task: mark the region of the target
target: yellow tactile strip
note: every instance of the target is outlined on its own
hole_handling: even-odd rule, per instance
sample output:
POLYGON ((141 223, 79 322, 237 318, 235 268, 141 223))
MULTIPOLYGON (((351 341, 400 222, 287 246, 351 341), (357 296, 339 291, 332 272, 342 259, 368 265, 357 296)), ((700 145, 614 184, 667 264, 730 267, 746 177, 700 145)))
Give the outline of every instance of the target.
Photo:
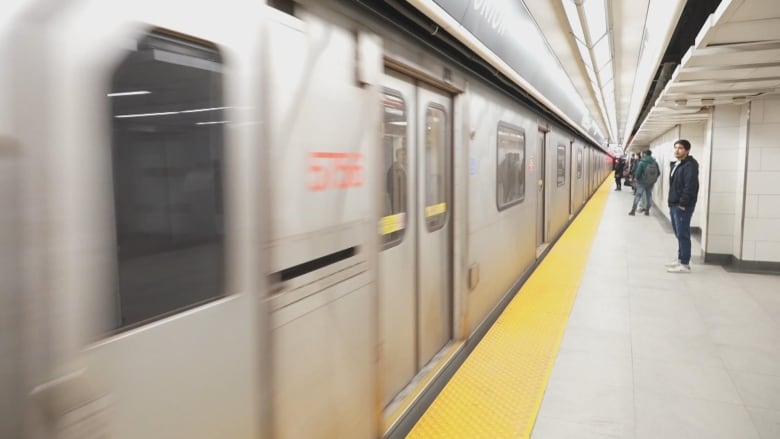
POLYGON ((530 436, 581 279, 587 259, 611 186, 608 178, 598 190, 540 264, 474 350, 434 401, 409 434, 407 438, 526 438, 530 436))

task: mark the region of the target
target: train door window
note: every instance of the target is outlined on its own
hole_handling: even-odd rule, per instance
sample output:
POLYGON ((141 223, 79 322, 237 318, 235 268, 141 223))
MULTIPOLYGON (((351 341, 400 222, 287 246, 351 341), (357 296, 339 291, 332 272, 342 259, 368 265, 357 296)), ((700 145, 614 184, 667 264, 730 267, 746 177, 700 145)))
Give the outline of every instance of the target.
POLYGON ((383 95, 384 119, 383 149, 382 153, 385 173, 384 212, 379 227, 385 249, 399 244, 402 240, 406 229, 408 204, 407 195, 408 191, 407 174, 408 165, 407 152, 407 115, 405 102, 400 93, 386 89, 383 95))
POLYGON ((577 178, 578 180, 582 178, 583 153, 581 148, 577 148, 577 178))
POLYGON ((520 203, 524 200, 525 192, 525 134, 523 130, 500 121, 497 130, 497 188, 496 193, 498 210, 502 210, 513 205, 520 203))
POLYGON ((565 183, 565 178, 566 156, 566 147, 562 145, 557 145, 557 186, 563 186, 565 183))
POLYGON ((110 112, 117 262, 118 314, 114 327, 122 329, 200 304, 224 294, 224 230, 222 176, 225 113, 221 56, 215 46, 154 32, 140 38, 114 70, 108 95, 110 112))
POLYGON ((446 224, 446 216, 448 208, 447 201, 447 131, 446 114, 442 108, 434 105, 429 105, 426 111, 425 124, 425 208, 426 227, 430 233, 441 228, 446 224))

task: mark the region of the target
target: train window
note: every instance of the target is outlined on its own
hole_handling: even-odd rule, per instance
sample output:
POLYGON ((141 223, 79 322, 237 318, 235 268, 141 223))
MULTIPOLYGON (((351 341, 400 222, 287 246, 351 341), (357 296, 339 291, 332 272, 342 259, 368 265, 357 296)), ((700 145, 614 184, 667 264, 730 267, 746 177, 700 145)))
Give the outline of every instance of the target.
POLYGON ((384 119, 383 150, 385 177, 385 189, 384 212, 379 227, 385 249, 399 244, 402 240, 406 229, 407 213, 407 175, 408 161, 406 152, 407 144, 407 127, 408 123, 405 103, 400 93, 386 89, 383 96, 384 119))
POLYGON ((583 154, 582 149, 578 148, 577 151, 577 179, 581 179, 582 177, 583 158, 583 154))
POLYGON ((447 198, 447 131, 446 114, 440 106, 429 105, 426 111, 425 124, 425 208, 424 212, 428 231, 432 232, 443 227, 445 223, 448 209, 447 198))
POLYGON ((566 156, 566 147, 562 145, 558 145, 557 150, 557 186, 563 186, 565 183, 565 178, 566 156))
POLYGON ((215 47, 154 32, 137 39, 135 50, 127 53, 113 73, 108 100, 111 118, 114 197, 117 258, 118 316, 113 327, 122 329, 191 307, 224 294, 224 228, 222 178, 225 113, 221 56, 215 47))
POLYGON ((520 203, 524 200, 525 190, 525 135, 524 130, 499 121, 497 132, 497 188, 496 193, 498 210, 502 210, 513 205, 520 203))

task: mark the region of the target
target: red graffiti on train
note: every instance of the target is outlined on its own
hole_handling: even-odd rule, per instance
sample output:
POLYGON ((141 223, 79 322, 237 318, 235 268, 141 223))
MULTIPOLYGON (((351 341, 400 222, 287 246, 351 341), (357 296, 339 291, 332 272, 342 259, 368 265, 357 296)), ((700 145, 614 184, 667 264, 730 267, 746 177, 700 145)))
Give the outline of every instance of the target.
POLYGON ((330 189, 345 189, 363 186, 363 154, 354 152, 310 152, 307 162, 307 185, 310 191, 322 191, 330 189))

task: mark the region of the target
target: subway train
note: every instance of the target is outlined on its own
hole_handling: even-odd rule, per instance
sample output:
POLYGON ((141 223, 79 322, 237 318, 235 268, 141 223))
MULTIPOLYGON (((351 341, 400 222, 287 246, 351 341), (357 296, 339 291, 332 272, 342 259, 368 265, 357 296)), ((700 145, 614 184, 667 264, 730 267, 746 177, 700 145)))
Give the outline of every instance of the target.
POLYGON ((251 0, 187 1, 28 0, 0 25, 0 262, 0 438, 367 438, 389 434, 463 355, 611 171, 611 160, 605 151, 514 86, 493 81, 359 1, 264 2, 251 0))

